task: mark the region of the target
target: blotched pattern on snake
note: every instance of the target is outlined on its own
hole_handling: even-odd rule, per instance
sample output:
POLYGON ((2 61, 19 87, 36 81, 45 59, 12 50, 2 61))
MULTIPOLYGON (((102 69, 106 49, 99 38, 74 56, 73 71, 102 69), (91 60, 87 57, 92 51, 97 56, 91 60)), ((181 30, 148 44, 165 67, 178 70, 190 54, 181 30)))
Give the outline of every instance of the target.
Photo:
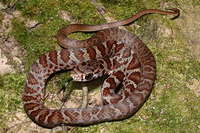
POLYGON ((174 12, 169 12, 165 11, 148 9, 140 12, 131 18, 126 20, 99 25, 83 25, 77 24, 64 27, 58 32, 57 37, 59 44, 63 46, 66 49, 52 51, 48 53, 44 54, 35 61, 30 69, 29 73, 26 80, 23 95, 24 108, 27 114, 34 122, 43 127, 50 128, 61 125, 89 125, 107 121, 120 120, 128 117, 134 114, 141 106, 149 96, 156 74, 156 65, 154 57, 150 50, 147 47, 141 40, 127 31, 121 29, 113 28, 114 27, 127 24, 134 21, 141 16, 148 13, 179 14, 179 9, 169 9, 174 12), (44 99, 45 85, 50 75, 58 71, 66 70, 68 69, 74 69, 71 74, 74 80, 90 80, 106 74, 108 77, 104 82, 102 88, 102 95, 105 105, 97 107, 80 109, 68 108, 54 109, 50 109, 45 106, 44 99), (92 37, 86 40, 75 40, 66 38, 67 35, 76 31, 99 31, 92 37), (114 93, 115 88, 117 88, 119 84, 122 84, 122 94, 117 94, 114 93))

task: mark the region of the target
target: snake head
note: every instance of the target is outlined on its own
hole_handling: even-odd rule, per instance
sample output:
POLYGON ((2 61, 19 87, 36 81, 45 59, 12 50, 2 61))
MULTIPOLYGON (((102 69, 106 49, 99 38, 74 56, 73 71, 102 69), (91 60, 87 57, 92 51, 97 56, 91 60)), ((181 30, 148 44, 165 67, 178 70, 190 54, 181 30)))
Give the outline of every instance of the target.
POLYGON ((71 77, 72 77, 74 81, 84 82, 85 81, 90 81, 99 77, 100 77, 105 74, 104 66, 102 64, 100 60, 90 60, 92 61, 83 62, 76 66, 71 73, 71 77))

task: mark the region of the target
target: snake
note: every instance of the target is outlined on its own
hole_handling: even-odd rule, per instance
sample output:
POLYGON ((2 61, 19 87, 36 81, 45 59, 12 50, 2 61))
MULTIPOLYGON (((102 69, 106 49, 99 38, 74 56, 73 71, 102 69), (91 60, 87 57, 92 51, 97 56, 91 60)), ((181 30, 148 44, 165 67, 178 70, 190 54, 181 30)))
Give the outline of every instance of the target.
POLYGON ((180 11, 175 8, 170 8, 171 11, 167 11, 152 9, 146 9, 125 20, 96 25, 76 24, 65 26, 58 31, 57 36, 57 42, 65 49, 54 50, 40 56, 33 64, 30 69, 26 79, 22 96, 24 110, 31 120, 38 125, 45 128, 53 128, 57 126, 69 125, 70 126, 86 126, 105 122, 122 120, 130 117, 135 114, 148 98, 151 92, 156 75, 156 64, 155 59, 152 53, 146 45, 140 39, 129 32, 128 31, 117 28, 117 26, 126 25, 133 22, 143 15, 151 13, 170 14, 179 15, 180 11), (74 81, 89 81, 107 74, 107 77, 103 83, 102 88, 102 98, 105 104, 101 106, 97 106, 89 108, 66 108, 52 109, 45 106, 45 86, 50 76, 54 73, 65 70, 72 70, 71 75, 74 81), (67 36, 73 32, 79 32, 77 31, 88 32, 98 31, 91 38, 83 40, 76 40, 67 38, 67 36), (122 88, 120 93, 118 94, 115 90, 120 87, 122 88))

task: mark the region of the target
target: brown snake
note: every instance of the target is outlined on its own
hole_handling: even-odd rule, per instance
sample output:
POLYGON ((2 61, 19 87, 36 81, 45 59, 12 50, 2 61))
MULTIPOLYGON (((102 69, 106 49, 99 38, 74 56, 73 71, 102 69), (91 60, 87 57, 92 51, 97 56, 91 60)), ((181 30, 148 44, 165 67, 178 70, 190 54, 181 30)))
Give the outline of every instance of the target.
POLYGON ((75 24, 64 27, 58 32, 57 37, 59 44, 67 49, 52 51, 41 56, 33 63, 26 80, 23 95, 23 102, 25 111, 32 121, 43 127, 50 128, 61 125, 89 125, 107 121, 120 120, 131 116, 138 110, 149 96, 156 74, 156 65, 154 57, 150 50, 147 47, 141 40, 127 31, 111 27, 129 24, 139 18, 139 17, 149 13, 174 14, 179 14, 179 9, 168 9, 174 12, 170 12, 158 10, 148 9, 140 12, 131 18, 126 20, 98 25, 87 25, 75 24), (74 69, 71 74, 74 80, 89 80, 105 74, 109 75, 103 84, 102 95, 104 101, 106 105, 91 108, 77 109, 72 108, 50 109, 46 107, 44 101, 45 85, 50 75, 58 71, 66 70, 69 69, 74 69), (66 38, 67 35, 76 31, 99 31, 92 37, 86 40, 74 40, 66 38), (115 88, 117 88, 119 84, 122 84, 122 94, 117 94, 114 93, 115 88))

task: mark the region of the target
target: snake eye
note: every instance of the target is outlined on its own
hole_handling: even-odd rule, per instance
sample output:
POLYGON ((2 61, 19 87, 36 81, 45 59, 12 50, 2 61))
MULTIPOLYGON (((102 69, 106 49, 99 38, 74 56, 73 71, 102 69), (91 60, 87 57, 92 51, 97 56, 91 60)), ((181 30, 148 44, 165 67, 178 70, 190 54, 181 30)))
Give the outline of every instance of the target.
POLYGON ((85 76, 86 81, 87 80, 91 80, 93 75, 94 74, 90 73, 89 74, 85 76))

